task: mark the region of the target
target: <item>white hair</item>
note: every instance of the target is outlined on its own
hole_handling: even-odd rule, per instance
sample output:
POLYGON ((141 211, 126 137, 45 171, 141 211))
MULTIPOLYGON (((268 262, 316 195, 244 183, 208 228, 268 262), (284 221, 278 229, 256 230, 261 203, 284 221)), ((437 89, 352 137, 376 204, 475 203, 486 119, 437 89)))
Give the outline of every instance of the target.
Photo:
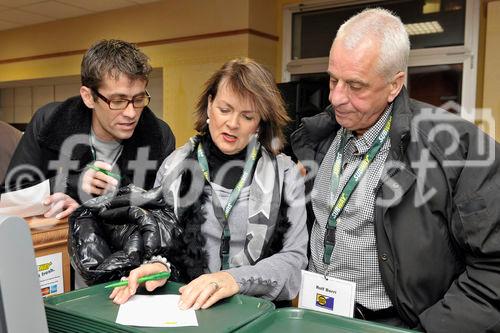
POLYGON ((400 18, 388 10, 381 8, 369 8, 359 13, 343 23, 337 32, 334 42, 338 40, 342 40, 344 46, 349 49, 355 48, 368 38, 378 40, 380 49, 377 67, 377 71, 388 80, 395 74, 399 72, 406 72, 410 49, 409 36, 400 18))

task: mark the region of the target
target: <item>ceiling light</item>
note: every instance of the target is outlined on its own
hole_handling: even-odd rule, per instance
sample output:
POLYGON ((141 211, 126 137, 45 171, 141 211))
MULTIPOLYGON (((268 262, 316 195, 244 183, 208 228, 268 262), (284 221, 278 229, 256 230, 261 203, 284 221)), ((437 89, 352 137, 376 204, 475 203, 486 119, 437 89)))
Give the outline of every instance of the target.
POLYGON ((438 21, 430 21, 426 22, 421 22, 417 23, 405 24, 405 27, 407 31, 410 36, 415 35, 431 34, 444 32, 444 30, 438 21))

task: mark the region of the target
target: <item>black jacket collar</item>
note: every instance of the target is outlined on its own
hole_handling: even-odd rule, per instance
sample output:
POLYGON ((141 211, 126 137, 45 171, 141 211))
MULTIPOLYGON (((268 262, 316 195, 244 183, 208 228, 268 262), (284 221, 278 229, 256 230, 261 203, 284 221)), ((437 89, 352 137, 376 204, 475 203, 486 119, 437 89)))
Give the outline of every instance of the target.
POLYGON ((65 140, 72 135, 77 134, 89 134, 92 120, 92 110, 86 107, 80 96, 76 96, 66 100, 62 103, 57 105, 53 111, 49 111, 50 115, 40 131, 39 140, 41 144, 51 149, 59 151, 65 140))
MULTIPOLYGON (((334 115, 333 107, 330 105, 321 113, 301 120, 301 126, 292 135, 291 140, 294 152, 300 160, 314 159, 310 151, 317 152, 318 146, 323 142, 328 141, 332 141, 338 131, 341 127, 337 122, 334 115)), ((409 104, 410 102, 406 88, 404 86, 401 91, 395 99, 393 107, 393 119, 390 133, 391 149, 394 153, 399 154, 401 150, 405 150, 408 143, 409 134, 412 115, 409 104)))
POLYGON ((409 141, 410 135, 410 129, 412 114, 409 103, 411 103, 406 89, 404 86, 393 103, 393 119, 390 131, 391 149, 398 156, 398 159, 402 158, 398 155, 405 151, 409 141))

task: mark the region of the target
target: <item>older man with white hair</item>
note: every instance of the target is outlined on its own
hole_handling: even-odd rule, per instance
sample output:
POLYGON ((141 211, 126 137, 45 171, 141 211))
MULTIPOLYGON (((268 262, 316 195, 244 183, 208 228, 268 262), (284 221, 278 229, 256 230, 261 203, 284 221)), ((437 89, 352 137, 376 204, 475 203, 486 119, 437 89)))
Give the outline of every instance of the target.
POLYGON ((319 166, 317 174, 310 172, 311 208, 310 224, 311 228, 309 272, 302 286, 315 283, 319 290, 335 291, 335 296, 323 292, 315 302, 321 307, 333 309, 333 301, 328 303, 329 297, 335 297, 335 306, 350 308, 355 317, 401 327, 414 328, 432 332, 500 332, 500 204, 500 162, 494 158, 500 146, 470 123, 435 107, 410 99, 404 85, 410 48, 408 35, 400 19, 387 10, 376 8, 363 11, 345 22, 338 31, 330 52, 328 68, 330 79, 330 107, 319 115, 302 120, 302 125, 292 136, 292 148, 304 166, 314 160, 319 166), (355 304, 341 304, 341 294, 354 294, 355 304))

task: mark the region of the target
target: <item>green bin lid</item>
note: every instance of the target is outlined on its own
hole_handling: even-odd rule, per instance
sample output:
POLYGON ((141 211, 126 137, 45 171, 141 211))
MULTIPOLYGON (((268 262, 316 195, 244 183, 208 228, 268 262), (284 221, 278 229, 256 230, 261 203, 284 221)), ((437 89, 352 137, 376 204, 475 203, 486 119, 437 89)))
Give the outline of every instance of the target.
POLYGON ((295 308, 281 308, 264 315, 237 330, 238 333, 290 333, 301 332, 314 333, 318 332, 339 333, 392 333, 415 332, 413 331, 380 324, 372 322, 333 315, 310 310, 295 308))
MULTIPOLYGON (((45 303, 46 315, 50 333, 100 333, 104 332, 109 333, 165 332, 173 330, 177 333, 206 332, 232 332, 264 314, 273 310, 275 306, 272 302, 258 298, 242 295, 237 295, 221 301, 208 309, 196 311, 199 327, 160 328, 127 326, 116 324, 115 322, 119 307, 109 299, 110 290, 104 288, 105 283, 46 298, 45 303)), ((178 290, 181 284, 169 281, 166 285, 150 293, 141 288, 137 294, 178 294, 178 290)))

